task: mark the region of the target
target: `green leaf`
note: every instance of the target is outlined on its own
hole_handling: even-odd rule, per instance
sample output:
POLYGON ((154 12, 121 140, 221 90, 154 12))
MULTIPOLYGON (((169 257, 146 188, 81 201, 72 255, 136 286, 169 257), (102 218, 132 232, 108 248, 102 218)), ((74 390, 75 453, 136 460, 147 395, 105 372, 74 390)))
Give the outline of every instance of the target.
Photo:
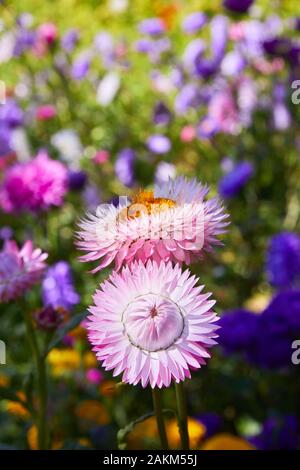
POLYGON ((60 328, 57 331, 52 338, 47 347, 45 353, 45 357, 47 356, 49 352, 59 344, 67 333, 71 331, 78 326, 81 322, 81 321, 85 319, 87 315, 86 311, 73 316, 69 321, 60 328))

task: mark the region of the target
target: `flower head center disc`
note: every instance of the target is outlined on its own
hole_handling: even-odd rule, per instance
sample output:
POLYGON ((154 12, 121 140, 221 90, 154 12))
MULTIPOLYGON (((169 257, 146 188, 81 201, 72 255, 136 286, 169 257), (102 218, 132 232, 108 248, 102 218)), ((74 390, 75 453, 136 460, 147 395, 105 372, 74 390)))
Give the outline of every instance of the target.
POLYGON ((120 216, 123 216, 128 219, 132 219, 140 216, 144 214, 149 215, 162 212, 167 210, 176 206, 176 202, 171 199, 165 198, 154 198, 154 191, 140 191, 132 197, 132 203, 126 208, 121 212, 120 216))
POLYGON ((154 294, 146 294, 135 298, 126 308, 122 317, 123 324, 128 338, 132 344, 141 349, 151 352, 167 349, 179 339, 182 334, 184 327, 184 318, 181 310, 178 305, 169 298, 154 294))

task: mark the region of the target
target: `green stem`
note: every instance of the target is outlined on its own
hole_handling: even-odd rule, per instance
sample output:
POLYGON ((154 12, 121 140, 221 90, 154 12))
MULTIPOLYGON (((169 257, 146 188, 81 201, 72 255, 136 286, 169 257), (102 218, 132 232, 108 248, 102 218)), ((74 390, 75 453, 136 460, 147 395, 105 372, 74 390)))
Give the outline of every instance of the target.
POLYGON ((46 370, 44 358, 42 357, 40 353, 34 328, 29 314, 24 311, 24 315, 28 339, 30 344, 36 365, 37 381, 37 389, 39 400, 39 407, 37 415, 38 443, 39 450, 44 450, 48 448, 47 423, 47 418, 46 414, 47 408, 47 387, 46 370))
POLYGON ((164 422, 162 406, 161 401, 161 391, 157 388, 153 388, 152 391, 153 402, 155 415, 156 415, 156 420, 162 449, 167 450, 169 449, 168 441, 164 422))
POLYGON ((182 445, 182 450, 189 450, 189 443, 188 422, 187 409, 186 400, 183 382, 178 382, 180 383, 175 383, 175 388, 177 405, 178 413, 178 424, 182 445))

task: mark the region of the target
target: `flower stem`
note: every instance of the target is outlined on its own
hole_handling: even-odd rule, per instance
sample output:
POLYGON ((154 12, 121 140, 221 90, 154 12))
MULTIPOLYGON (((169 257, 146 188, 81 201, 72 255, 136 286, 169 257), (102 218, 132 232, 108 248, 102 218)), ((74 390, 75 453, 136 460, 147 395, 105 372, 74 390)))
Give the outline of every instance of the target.
POLYGON ((182 450, 189 450, 189 445, 188 422, 187 409, 185 392, 183 382, 178 382, 180 383, 175 383, 175 388, 177 405, 178 413, 178 424, 182 445, 182 450))
POLYGON ((160 438, 161 444, 162 449, 167 450, 169 449, 168 441, 165 427, 162 408, 161 399, 161 392, 162 391, 157 388, 153 388, 152 391, 153 402, 157 425, 160 438))
POLYGON ((38 446, 39 450, 44 450, 48 448, 48 442, 46 417, 47 405, 47 384, 45 363, 44 359, 41 355, 39 349, 35 331, 29 314, 24 311, 25 321, 28 339, 31 347, 34 359, 36 364, 37 382, 37 390, 39 398, 39 407, 37 415, 38 441, 38 446))

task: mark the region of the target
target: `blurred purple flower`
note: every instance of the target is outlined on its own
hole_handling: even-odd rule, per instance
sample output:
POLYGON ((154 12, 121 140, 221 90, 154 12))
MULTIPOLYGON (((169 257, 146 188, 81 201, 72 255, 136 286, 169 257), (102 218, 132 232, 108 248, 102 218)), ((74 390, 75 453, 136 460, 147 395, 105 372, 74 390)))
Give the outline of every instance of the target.
POLYGON ((197 421, 199 421, 204 425, 206 430, 205 435, 205 439, 207 439, 212 436, 219 432, 222 425, 222 418, 217 413, 211 412, 206 412, 198 414, 195 417, 197 421))
POLYGON ((220 329, 218 342, 227 354, 238 353, 245 353, 251 345, 257 332, 258 315, 244 309, 237 309, 235 310, 226 312, 220 319, 219 323, 220 329))
POLYGON ((20 57, 20 56, 34 45, 36 41, 37 36, 35 31, 21 27, 17 32, 16 34, 14 47, 13 51, 13 55, 16 57, 20 57))
POLYGON ((13 129, 21 125, 22 125, 24 117, 23 112, 20 107, 16 102, 16 101, 12 99, 8 99, 6 103, 0 106, 0 124, 1 124, 8 127, 9 129, 13 129))
POLYGON ((171 148, 171 143, 169 139, 165 136, 158 134, 154 134, 147 139, 147 145, 149 150, 154 153, 159 154, 163 154, 169 152, 171 148))
POLYGON ((197 130, 197 134, 200 139, 209 139, 215 135, 219 130, 218 124, 217 123, 214 119, 210 117, 205 117, 198 125, 197 130))
POLYGON ((283 102, 278 102, 273 104, 272 112, 273 114, 273 124, 275 129, 279 131, 285 131, 290 127, 292 119, 289 111, 285 103, 283 102))
POLYGON ((192 34, 197 32, 205 25, 207 21, 207 17, 204 13, 200 12, 195 12, 185 17, 182 23, 182 28, 185 33, 192 34))
POLYGON ((73 28, 71 29, 70 29, 62 36, 61 41, 61 45, 64 50, 69 53, 71 53, 76 45, 79 39, 79 32, 77 29, 73 28))
POLYGON ((236 196, 240 191, 246 184, 253 175, 254 171, 253 165, 247 161, 242 161, 244 162, 237 163, 232 170, 224 175, 221 179, 219 183, 219 192, 223 198, 230 198, 236 196))
POLYGON ((196 70, 197 62, 198 64, 200 58, 202 57, 205 50, 205 44, 202 39, 197 38, 189 42, 184 51, 182 59, 183 65, 186 70, 191 73, 192 73, 196 70))
POLYGON ((130 148, 126 148, 121 150, 118 155, 116 160, 115 167, 115 172, 118 178, 122 184, 128 187, 132 187, 134 183, 134 169, 135 155, 134 151, 130 148))
POLYGON ((78 170, 80 171, 74 170, 69 170, 68 175, 68 186, 70 190, 74 191, 78 191, 82 190, 85 186, 87 181, 87 175, 84 171, 78 170))
MULTIPOLYGON (((0 157, 7 156, 5 155, 9 154, 12 150, 10 143, 11 132, 9 128, 6 127, 8 126, 3 125, 2 126, 0 122, 0 157)), ((1 165, 0 163, 0 167, 1 169, 1 165)))
POLYGON ((186 114, 189 109, 196 106, 200 104, 201 100, 199 87, 195 84, 191 83, 187 83, 189 84, 184 85, 176 96, 174 105, 175 111, 178 115, 182 115, 186 114))
POLYGON ((294 233, 290 232, 282 232, 272 237, 266 254, 266 271, 269 282, 274 286, 278 288, 285 288, 292 287, 296 279, 300 277, 300 237, 294 233))
POLYGON ((223 59, 221 63, 221 71, 224 75, 236 77, 238 75, 245 69, 246 65, 246 61, 242 54, 241 54, 239 50, 236 49, 226 54, 223 59))
POLYGON ((46 307, 50 306, 54 308, 63 308, 68 311, 71 311, 74 306, 80 302, 80 298, 74 287, 72 273, 70 265, 64 261, 60 261, 49 268, 42 283, 42 292, 43 302, 46 307))
POLYGON ((139 31, 143 34, 147 34, 151 36, 156 36, 162 34, 165 30, 165 26, 163 22, 160 18, 148 18, 150 19, 146 19, 139 23, 139 31))
POLYGON ((99 192, 98 186, 92 184, 88 184, 85 188, 82 194, 85 205, 88 211, 91 212, 95 211, 100 203, 101 203, 101 198, 99 192))
POLYGON ((276 416, 268 418, 264 423, 262 430, 259 434, 248 439, 250 443, 260 450, 295 450, 298 448, 300 440, 300 430, 299 423, 296 416, 290 415, 284 416, 276 416))
POLYGON ((76 58, 72 65, 71 74, 71 75, 74 80, 83 80, 86 76, 88 73, 90 68, 91 58, 89 54, 83 53, 78 57, 76 58))
POLYGON ((62 307, 54 308, 49 305, 38 311, 33 314, 37 327, 42 330, 47 331, 51 331, 57 329, 66 319, 67 313, 62 307))
POLYGON ((172 115, 169 109, 164 103, 163 101, 158 101, 154 107, 153 114, 153 122, 158 125, 166 125, 170 123, 172 116, 172 115))
POLYGON ((223 0, 223 3, 224 7, 233 12, 244 13, 248 11, 248 10, 254 2, 254 0, 223 0))

